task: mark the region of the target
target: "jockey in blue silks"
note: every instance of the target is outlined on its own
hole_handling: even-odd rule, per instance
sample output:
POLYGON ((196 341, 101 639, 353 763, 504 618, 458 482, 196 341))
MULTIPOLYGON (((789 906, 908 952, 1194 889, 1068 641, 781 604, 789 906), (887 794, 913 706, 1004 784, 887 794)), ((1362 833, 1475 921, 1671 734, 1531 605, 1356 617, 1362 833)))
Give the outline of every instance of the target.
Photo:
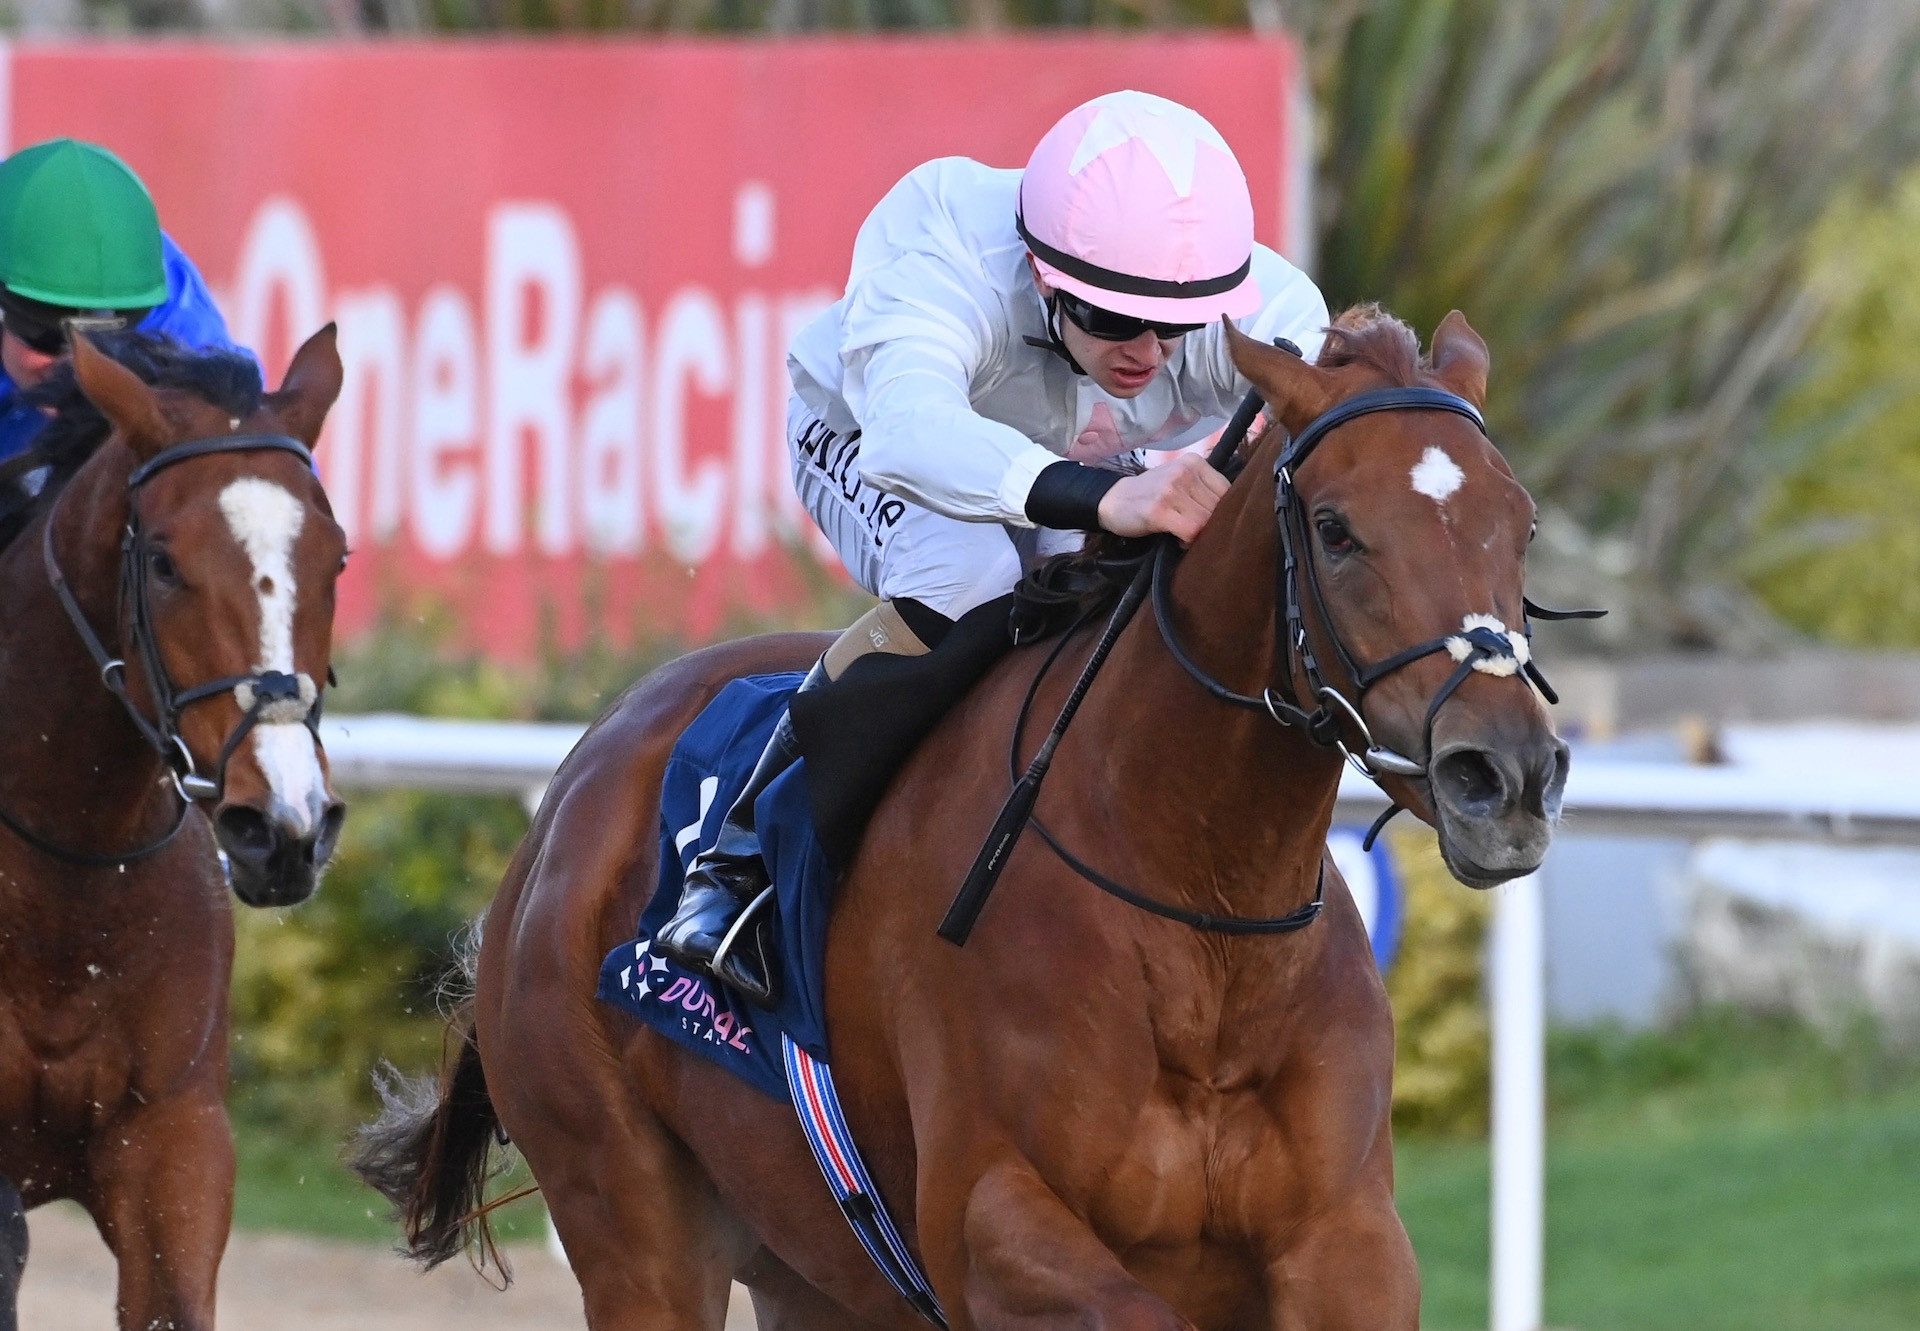
POLYGON ((129 328, 166 335, 194 349, 235 349, 204 280, 189 259, 161 232, 152 198, 134 171, 107 149, 72 139, 56 139, 20 150, 0 162, 0 371, 0 464, 28 449, 47 421, 41 409, 24 400, 67 354, 71 334, 129 328))

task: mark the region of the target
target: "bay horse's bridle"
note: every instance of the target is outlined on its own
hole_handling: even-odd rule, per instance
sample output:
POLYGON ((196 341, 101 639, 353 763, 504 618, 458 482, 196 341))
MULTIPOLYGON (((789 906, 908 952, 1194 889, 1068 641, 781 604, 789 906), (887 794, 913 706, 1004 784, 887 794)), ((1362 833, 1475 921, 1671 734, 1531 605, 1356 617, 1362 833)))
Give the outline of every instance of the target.
POLYGON ((311 468, 313 455, 300 441, 283 434, 251 433, 200 438, 169 446, 136 467, 128 478, 128 520, 122 536, 118 604, 131 621, 131 645, 137 653, 157 712, 153 720, 144 715, 126 687, 126 660, 109 654, 69 586, 56 557, 53 542, 59 497, 50 508, 42 529, 42 564, 69 621, 93 660, 103 685, 117 698, 137 730, 156 751, 171 776, 181 804, 171 825, 160 837, 130 851, 106 854, 72 850, 44 838, 0 807, 0 822, 43 853, 70 863, 95 867, 133 863, 157 853, 175 839, 193 803, 218 801, 223 795, 228 761, 249 733, 264 719, 302 722, 318 738, 325 684, 304 676, 266 669, 218 678, 183 689, 176 688, 165 666, 152 622, 148 577, 151 548, 140 520, 137 499, 141 486, 159 472, 189 459, 220 453, 276 451, 292 454, 311 468), (178 725, 187 707, 230 692, 236 696, 244 715, 222 745, 212 777, 200 774, 178 725))
MULTIPOLYGON (((1397 410, 1437 410, 1464 417, 1485 434, 1481 412, 1458 394, 1427 386, 1402 386, 1367 391, 1331 406, 1284 445, 1275 464, 1276 568, 1275 629, 1280 679, 1257 695, 1241 694, 1206 671, 1181 644, 1171 614, 1171 580, 1182 549, 1172 537, 1158 538, 1117 606, 1052 730, 1022 775, 1016 759, 1026 716, 1049 668, 1073 635, 1065 634, 1031 683, 1013 733, 1016 785, 938 931, 947 940, 963 946, 1022 828, 1029 824, 1067 866, 1102 890, 1137 907, 1200 930, 1230 934, 1287 933, 1311 924, 1323 906, 1324 862, 1313 899, 1285 916, 1266 918, 1224 916, 1167 904, 1119 884, 1073 855, 1031 812, 1059 739, 1112 646, 1150 588, 1156 626, 1172 657, 1215 699, 1265 713, 1281 725, 1298 729, 1317 746, 1334 749, 1378 785, 1387 777, 1424 778, 1428 766, 1376 742, 1362 714, 1366 691, 1397 669, 1444 651, 1458 664, 1427 706, 1422 730, 1429 759, 1433 725, 1440 709, 1472 672, 1523 676, 1551 704, 1558 696, 1531 658, 1529 619, 1558 620, 1600 617, 1600 610, 1557 611, 1539 607, 1523 596, 1523 624, 1517 635, 1491 614, 1467 615, 1461 629, 1414 645, 1363 668, 1347 649, 1330 614, 1312 556, 1305 512, 1293 481, 1298 470, 1331 431, 1364 415, 1397 410), (1300 585, 1303 579, 1322 632, 1355 690, 1351 698, 1326 681, 1312 647, 1300 585), (1296 661, 1314 706, 1305 708, 1295 687, 1296 661), (1344 738, 1350 725, 1360 738, 1358 755, 1344 738)), ((1248 394, 1208 460, 1230 478, 1238 474, 1233 454, 1263 404, 1257 392, 1248 394)), ((1390 805, 1364 836, 1367 849, 1402 805, 1389 793, 1390 805)))

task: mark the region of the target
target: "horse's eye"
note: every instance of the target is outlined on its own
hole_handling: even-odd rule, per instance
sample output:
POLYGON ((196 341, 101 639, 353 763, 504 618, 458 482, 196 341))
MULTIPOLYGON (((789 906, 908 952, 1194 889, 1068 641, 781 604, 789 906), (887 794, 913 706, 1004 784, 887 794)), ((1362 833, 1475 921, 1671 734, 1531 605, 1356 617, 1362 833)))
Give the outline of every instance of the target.
POLYGON ((1344 520, 1330 513, 1322 513, 1316 517, 1316 527, 1323 549, 1331 556, 1344 556, 1352 553, 1360 547, 1344 520))
POLYGON ((339 572, 343 573, 347 567, 352 552, 348 550, 343 552, 340 558, 338 569, 339 572))
POLYGON ((168 553, 161 549, 154 549, 148 554, 148 567, 151 577, 158 583, 168 586, 176 586, 179 581, 178 569, 168 553))
POLYGON ((1527 542, 1530 546, 1537 535, 1538 527, 1537 520, 1530 525, 1527 542))

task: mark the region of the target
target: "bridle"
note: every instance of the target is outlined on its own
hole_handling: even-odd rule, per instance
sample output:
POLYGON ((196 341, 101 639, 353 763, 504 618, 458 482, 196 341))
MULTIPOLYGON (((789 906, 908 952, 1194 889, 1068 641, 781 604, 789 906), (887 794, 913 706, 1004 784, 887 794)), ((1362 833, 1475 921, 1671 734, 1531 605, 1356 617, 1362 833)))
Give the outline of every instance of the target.
MULTIPOLYGON (((947 940, 963 946, 1022 828, 1029 824, 1068 867, 1098 888, 1138 908, 1202 931, 1243 935, 1293 932, 1313 922, 1324 904, 1324 857, 1313 898, 1287 915, 1265 918, 1218 915, 1175 906, 1125 887, 1080 860, 1031 812, 1057 743, 1103 662, 1149 586, 1158 633, 1177 663, 1213 697, 1229 704, 1265 713, 1282 726, 1298 729, 1317 746, 1337 750, 1356 770, 1384 787, 1386 777, 1424 778, 1427 764, 1376 743, 1362 713, 1367 689, 1411 663, 1444 651, 1457 665, 1427 706, 1422 730, 1429 759, 1435 717, 1470 674, 1521 675, 1551 704, 1559 697, 1531 658, 1530 621, 1598 618, 1604 610, 1546 610, 1523 597, 1523 623, 1516 633, 1491 614, 1468 614, 1460 630, 1416 644, 1363 667, 1344 644, 1331 615, 1311 553, 1305 509, 1294 484, 1297 471, 1332 431, 1362 416, 1389 411, 1440 411, 1463 417, 1484 433, 1482 413, 1459 394, 1428 386, 1405 386, 1366 391, 1330 407, 1284 445, 1275 464, 1276 567, 1275 630, 1280 678, 1257 695, 1243 694, 1220 681, 1197 662, 1179 639, 1171 609, 1171 581, 1182 550, 1170 536, 1157 540, 1110 619, 1058 719, 1023 776, 1017 762, 1025 723, 1042 680, 1074 634, 1069 630, 1037 672, 1015 723, 1011 758, 1016 779, 1009 799, 938 931, 947 940), (1308 603, 1353 690, 1351 697, 1328 682, 1313 649, 1305 614, 1308 603), (1295 688, 1296 668, 1307 684, 1308 708, 1295 688), (1345 738, 1350 731, 1358 736, 1358 754, 1345 738)), ((1232 479, 1243 465, 1228 461, 1261 403, 1250 394, 1209 460, 1232 479)), ((1369 849, 1388 821, 1405 807, 1389 792, 1390 805, 1368 831, 1362 844, 1369 849)))
MULTIPOLYGON (((1316 745, 1337 750, 1360 773, 1382 785, 1384 777, 1423 778, 1432 754, 1432 730, 1440 709, 1475 671, 1498 677, 1520 674, 1552 705, 1559 697, 1531 656, 1531 620, 1587 619, 1605 614, 1598 610, 1561 611, 1542 608, 1523 596, 1523 621, 1517 633, 1491 613, 1466 615, 1461 629, 1418 643, 1368 665, 1359 664, 1342 639, 1328 607, 1310 545, 1307 516, 1293 478, 1331 431, 1360 417, 1381 412, 1418 410, 1446 412, 1465 418, 1484 434, 1484 421, 1478 409, 1459 395, 1434 387, 1410 386, 1375 389, 1342 401, 1321 414, 1283 447, 1275 464, 1275 512, 1279 543, 1276 565, 1276 637, 1280 666, 1278 682, 1256 695, 1240 694, 1207 672, 1180 643, 1172 618, 1170 588, 1179 548, 1168 542, 1153 552, 1152 601, 1157 627, 1172 656, 1210 695, 1229 704, 1265 712, 1279 724, 1299 729, 1316 745), (1422 727, 1426 759, 1413 759, 1376 742, 1363 715, 1366 692, 1398 669, 1444 651, 1457 665, 1427 705, 1422 727), (1309 637, 1301 583, 1321 631, 1352 688, 1352 696, 1327 682, 1309 637), (1296 663, 1313 707, 1304 707, 1295 688, 1296 663), (1345 741, 1348 732, 1358 735, 1358 752, 1345 741)), ((1369 830, 1364 842, 1369 848, 1387 821, 1404 807, 1395 800, 1369 830)))
POLYGON ((128 520, 122 536, 118 604, 130 623, 131 646, 138 656, 156 711, 151 720, 134 701, 126 685, 126 659, 110 655, 87 618, 58 563, 52 542, 60 496, 50 508, 41 531, 44 569, 68 619, 94 663, 104 686, 119 700, 131 722, 164 762, 181 802, 171 826, 160 837, 132 850, 105 854, 75 850, 46 839, 0 807, 0 822, 35 848, 65 862, 93 867, 130 864, 159 852, 176 837, 192 804, 222 799, 229 759, 260 722, 302 722, 318 740, 324 688, 333 682, 331 670, 324 685, 305 675, 263 670, 217 678, 182 689, 175 686, 165 666, 153 624, 148 573, 152 549, 141 523, 137 500, 140 489, 154 475, 184 461, 213 454, 268 451, 286 452, 312 467, 311 451, 296 439, 282 434, 248 433, 201 438, 172 445, 135 467, 128 479, 128 520), (222 746, 211 777, 201 774, 178 726, 189 706, 232 692, 244 713, 222 746))

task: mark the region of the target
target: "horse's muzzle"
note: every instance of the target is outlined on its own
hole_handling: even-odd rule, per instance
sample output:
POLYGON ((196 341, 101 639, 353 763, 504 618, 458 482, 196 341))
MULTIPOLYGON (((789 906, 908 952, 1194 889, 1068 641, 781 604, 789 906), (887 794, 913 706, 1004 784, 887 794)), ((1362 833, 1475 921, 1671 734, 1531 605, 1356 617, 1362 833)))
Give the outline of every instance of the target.
POLYGON ((244 904, 257 907, 295 905, 311 896, 335 848, 345 814, 345 804, 330 799, 317 821, 298 820, 276 800, 266 812, 247 804, 230 804, 219 810, 213 820, 215 837, 230 862, 233 891, 244 904))
POLYGON ((1444 859, 1456 878, 1474 888, 1492 887, 1536 870, 1546 854, 1559 813, 1569 766, 1568 747, 1543 726, 1515 744, 1492 746, 1463 740, 1443 745, 1435 754, 1428 773, 1444 859))

